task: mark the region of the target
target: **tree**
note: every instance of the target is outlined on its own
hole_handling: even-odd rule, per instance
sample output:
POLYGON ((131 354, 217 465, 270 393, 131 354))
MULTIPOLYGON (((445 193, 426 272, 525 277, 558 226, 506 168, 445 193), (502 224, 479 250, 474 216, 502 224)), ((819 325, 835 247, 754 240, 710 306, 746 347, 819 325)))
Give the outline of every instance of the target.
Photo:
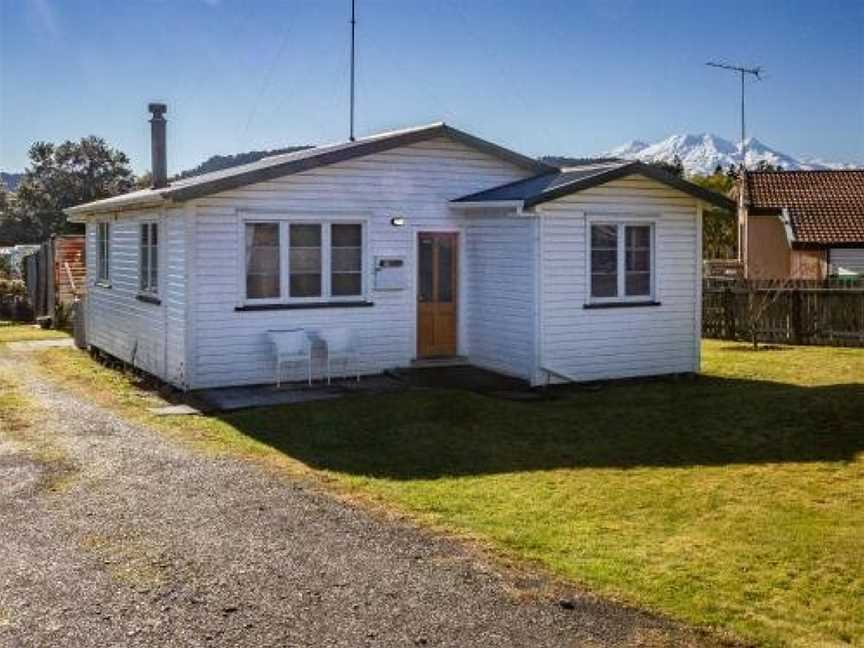
POLYGON ((737 181, 740 175, 740 165, 737 166, 732 163, 726 171, 726 176, 733 182, 737 181))
POLYGON ((15 193, 6 191, 4 187, 0 185, 0 245, 13 245, 17 243, 38 241, 36 232, 21 215, 16 198, 15 193))
POLYGON ((760 160, 756 165, 755 171, 784 171, 783 167, 780 165, 775 165, 770 163, 765 160, 760 160))
POLYGON ((754 351, 758 350, 761 336, 766 319, 771 307, 790 292, 793 287, 793 282, 790 278, 782 279, 767 279, 758 268, 751 268, 750 277, 741 281, 746 297, 744 304, 743 319, 749 334, 751 344, 754 351))
POLYGON ((110 147, 101 137, 89 136, 77 142, 67 141, 59 145, 45 142, 35 142, 29 152, 30 164, 16 192, 12 207, 4 209, 0 222, 0 231, 13 232, 16 242, 35 242, 43 240, 49 236, 75 230, 67 222, 63 209, 76 205, 124 193, 134 188, 134 176, 124 153, 110 147))
POLYGON ((671 162, 661 161, 653 161, 648 164, 679 177, 684 177, 684 167, 681 158, 676 154, 671 162))
MULTIPOLYGON (((703 256, 708 259, 721 259, 734 258, 736 254, 736 218, 734 214, 721 210, 710 209, 703 212, 703 256)), ((699 175, 690 176, 689 180, 697 185, 727 196, 735 185, 735 179, 724 172, 719 166, 712 175, 705 176, 699 175)))
POLYGON ((152 174, 149 170, 136 177, 135 181, 135 185, 137 189, 149 189, 152 185, 152 174))

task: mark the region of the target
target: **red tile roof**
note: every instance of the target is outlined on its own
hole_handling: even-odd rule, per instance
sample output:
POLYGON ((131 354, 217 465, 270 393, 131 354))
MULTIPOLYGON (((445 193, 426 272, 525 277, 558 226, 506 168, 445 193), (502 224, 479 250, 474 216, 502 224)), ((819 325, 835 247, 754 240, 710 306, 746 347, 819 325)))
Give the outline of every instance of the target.
POLYGON ((864 244, 864 169, 852 170, 747 172, 747 187, 751 209, 788 209, 792 228, 796 243, 813 246, 864 244))

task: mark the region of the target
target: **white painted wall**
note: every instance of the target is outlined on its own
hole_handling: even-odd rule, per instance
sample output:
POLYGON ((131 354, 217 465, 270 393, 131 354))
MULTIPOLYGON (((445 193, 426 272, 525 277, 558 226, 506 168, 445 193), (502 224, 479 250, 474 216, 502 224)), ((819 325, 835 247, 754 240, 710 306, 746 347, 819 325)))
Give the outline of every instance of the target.
POLYGON ((534 308, 536 288, 535 259, 535 244, 536 218, 487 212, 467 211, 467 261, 470 271, 468 282, 471 299, 467 307, 469 346, 469 360, 475 365, 530 380, 534 372, 535 318, 534 308))
MULTIPOLYGON (((465 216, 447 205, 451 199, 528 176, 530 172, 449 139, 439 138, 202 198, 189 208, 194 245, 190 291, 189 350, 191 385, 196 388, 225 385, 267 383, 273 380, 273 359, 267 336, 267 330, 301 327, 314 332, 330 327, 349 326, 357 332, 362 352, 362 373, 371 373, 409 364, 416 354, 416 240, 419 231, 455 231, 460 233, 460 295, 459 352, 469 356, 475 336, 468 334, 471 315, 465 307, 475 299, 474 286, 466 279, 472 271, 471 244, 465 216), (367 296, 374 307, 254 311, 236 312, 235 307, 241 303, 244 260, 239 220, 256 214, 289 219, 320 215, 325 218, 360 218, 367 221, 365 267, 368 285, 372 286, 374 256, 401 256, 407 260, 409 282, 406 290, 387 292, 370 290, 367 296), (405 216, 406 227, 393 227, 389 221, 395 215, 405 216)), ((301 378, 303 370, 298 368, 293 378, 301 378)))
POLYGON ((110 222, 109 286, 96 284, 97 244, 97 219, 87 220, 86 229, 88 291, 87 298, 87 338, 89 344, 179 387, 185 386, 185 305, 186 283, 184 222, 181 209, 158 210, 152 209, 133 212, 124 212, 117 219, 112 215, 101 217, 110 222), (139 259, 140 223, 154 221, 160 222, 159 273, 159 289, 162 304, 144 303, 136 298, 139 292, 139 259))
POLYGON ((640 175, 624 178, 543 205, 536 216, 454 210, 447 205, 451 199, 530 175, 524 170, 450 140, 441 138, 206 197, 173 209, 123 213, 111 227, 111 288, 93 285, 96 272, 96 220, 87 223, 89 344, 130 362, 134 351, 136 365, 178 386, 197 388, 271 382, 274 365, 266 331, 302 327, 313 333, 337 326, 353 327, 360 339, 363 374, 409 364, 416 355, 416 276, 417 234, 422 231, 454 231, 460 234, 459 352, 475 364, 542 383, 549 379, 545 366, 583 381, 698 370, 700 329, 700 213, 697 200, 640 175), (243 302, 244 250, 242 217, 360 219, 366 224, 365 273, 372 307, 252 311, 236 311, 243 302), (661 307, 587 310, 587 263, 586 218, 600 216, 628 218, 649 216, 656 222, 657 296, 661 307), (140 222, 161 217, 160 272, 161 306, 137 301, 140 222), (409 281, 403 291, 375 291, 373 261, 376 256, 404 257, 409 281), (407 219, 405 228, 389 224, 395 214, 407 219))
MULTIPOLYGON (((701 305, 699 295, 701 252, 698 205, 696 200, 655 181, 639 176, 629 176, 542 205, 540 273, 542 277, 539 310, 541 334, 537 363, 580 380, 607 379, 694 371, 698 371, 701 305), (629 308, 585 309, 589 287, 587 259, 586 218, 604 215, 609 218, 651 217, 655 222, 657 299, 663 305, 629 308)), ((533 382, 557 381, 542 371, 538 371, 533 382)))
POLYGON ((864 248, 835 248, 830 250, 829 256, 831 264, 837 269, 841 269, 847 272, 853 272, 858 274, 864 276, 864 248))

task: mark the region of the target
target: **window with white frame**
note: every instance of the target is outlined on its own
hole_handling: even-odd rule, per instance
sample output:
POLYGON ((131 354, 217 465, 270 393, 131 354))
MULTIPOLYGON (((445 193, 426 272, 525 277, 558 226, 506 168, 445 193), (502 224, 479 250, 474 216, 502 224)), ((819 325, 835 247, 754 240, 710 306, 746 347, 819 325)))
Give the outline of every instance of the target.
POLYGON ((280 236, 278 223, 246 223, 245 228, 246 289, 245 294, 247 299, 278 299, 280 295, 280 236))
POLYGON ((110 224, 107 222, 98 222, 97 227, 97 281, 102 282, 109 282, 109 270, 110 266, 109 262, 110 240, 110 224))
POLYGON ((140 230, 140 252, 139 287, 141 292, 153 295, 158 295, 158 265, 159 261, 158 246, 158 224, 154 222, 141 223, 140 230))
POLYGON ((653 240, 654 242, 654 228, 652 223, 605 223, 595 222, 590 225, 590 299, 595 302, 628 301, 645 301, 653 299, 655 282, 653 240))
POLYGON ((323 263, 322 246, 322 233, 323 225, 318 223, 291 223, 289 227, 289 297, 300 298, 322 297, 322 267, 323 263))
POLYGON ((364 250, 363 223, 334 221, 292 220, 294 221, 245 222, 246 244, 246 300, 277 303, 335 301, 362 298, 365 292, 363 272, 364 250))
POLYGON ((357 296, 362 294, 363 290, 362 281, 362 226, 358 224, 339 224, 333 223, 331 227, 331 252, 330 257, 331 265, 331 294, 335 297, 357 296))

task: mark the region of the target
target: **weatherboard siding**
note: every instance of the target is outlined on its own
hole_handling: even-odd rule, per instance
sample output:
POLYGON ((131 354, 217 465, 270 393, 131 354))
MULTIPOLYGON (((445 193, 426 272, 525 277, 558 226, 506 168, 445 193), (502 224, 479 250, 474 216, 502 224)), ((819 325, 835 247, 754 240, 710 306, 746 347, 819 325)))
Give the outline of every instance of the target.
MULTIPOLYGON (((351 326, 359 338, 361 373, 376 373, 391 367, 406 366, 416 355, 416 238, 419 231, 443 230, 460 232, 460 278, 459 353, 470 355, 473 336, 469 333, 473 285, 467 278, 472 266, 470 234, 465 225, 471 218, 447 206, 450 199, 529 176, 525 170, 444 137, 200 198, 192 207, 194 222, 193 246, 194 289, 190 291, 193 327, 189 352, 191 383, 196 387, 265 383, 274 380, 273 356, 267 337, 267 330, 301 327, 313 333, 332 327, 351 326), (368 289, 366 298, 375 306, 289 310, 235 311, 242 301, 243 251, 239 218, 257 213, 270 217, 347 217, 367 221, 364 267, 368 289), (408 268, 406 289, 398 291, 375 291, 373 261, 376 256, 404 257, 408 268), (389 220, 399 214, 408 222, 404 227, 393 227, 389 220)), ((321 376, 321 353, 316 351, 315 377, 321 376)), ((297 368, 294 378, 302 378, 303 369, 297 368)))
POLYGON ((699 246, 697 201, 658 182, 637 176, 628 176, 542 205, 540 254, 541 280, 540 321, 542 339, 535 382, 561 380, 541 369, 546 368, 578 380, 596 380, 694 371, 698 369, 699 314, 698 285, 699 246), (655 215, 656 298, 662 305, 625 308, 585 309, 588 298, 588 242, 586 238, 586 218, 655 215))
POLYGON ((534 310, 535 278, 534 245, 535 219, 500 214, 474 215, 467 216, 467 261, 469 269, 468 285, 471 299, 467 306, 467 323, 469 338, 469 358, 472 364, 530 380, 534 370, 534 310))
POLYGON ((184 264, 185 250, 182 211, 177 209, 161 210, 152 209, 123 213, 120 219, 105 218, 110 222, 109 287, 96 284, 97 246, 97 220, 87 221, 86 229, 88 291, 87 298, 87 338, 88 344, 177 386, 184 387, 185 343, 185 314, 186 274, 184 264), (161 305, 139 300, 140 244, 140 224, 153 221, 159 222, 159 294, 161 305))

